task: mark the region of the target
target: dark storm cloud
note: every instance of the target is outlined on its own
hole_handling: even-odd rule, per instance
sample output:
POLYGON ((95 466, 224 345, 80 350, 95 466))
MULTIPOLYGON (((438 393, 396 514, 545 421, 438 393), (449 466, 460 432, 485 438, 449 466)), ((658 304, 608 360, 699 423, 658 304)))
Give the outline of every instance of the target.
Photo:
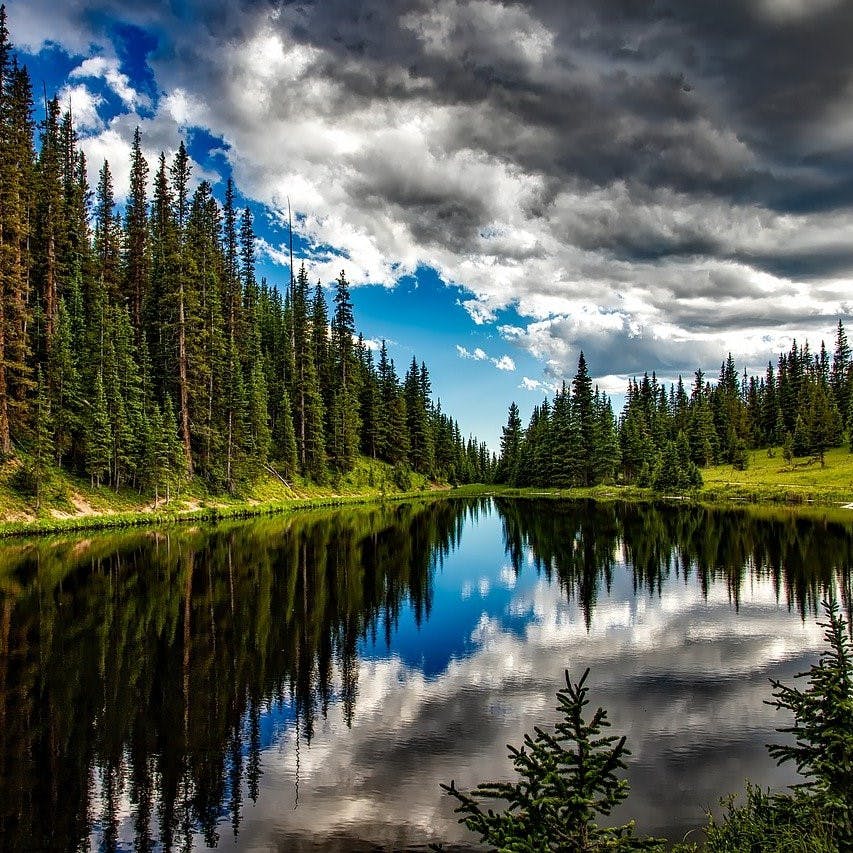
POLYGON ((92 22, 119 17, 162 34, 150 60, 166 93, 180 90, 197 109, 194 118, 225 139, 241 190, 274 207, 297 184, 316 241, 335 246, 348 258, 370 257, 354 280, 392 281, 426 263, 473 294, 465 303, 478 323, 510 306, 534 321, 575 313, 575 320, 518 335, 518 342, 554 362, 586 340, 607 338, 608 365, 626 372, 639 350, 650 367, 668 362, 673 346, 701 351, 705 335, 718 333, 727 347, 758 346, 784 328, 814 332, 848 305, 840 298, 853 271, 853 88, 853 4, 836 0, 723 0, 715 4, 660 0, 441 0, 189 3, 179 8, 156 3, 67 5, 57 17, 44 0, 12 4, 11 13, 68 32, 68 44, 108 38, 92 22), (621 326, 585 328, 582 321, 597 309, 622 315, 621 326), (678 331, 677 344, 668 343, 669 326, 678 331))
MULTIPOLYGON (((532 72, 522 52, 506 52, 516 33, 504 32, 500 43, 484 22, 487 6, 402 2, 389 7, 381 2, 333 2, 285 4, 280 20, 296 38, 323 50, 326 59, 316 70, 347 82, 353 95, 375 96, 390 67, 401 67, 430 82, 433 99, 447 104, 484 103, 525 127, 532 126, 552 135, 555 149, 541 168, 582 175, 598 182, 628 176, 686 188, 732 181, 749 189, 758 174, 767 176, 832 150, 810 140, 813 130, 827 122, 827 107, 840 103, 851 80, 853 9, 848 3, 809 4, 802 16, 773 11, 774 6, 791 9, 796 3, 725 2, 714 4, 639 2, 531 2, 508 7, 526 11, 554 35, 554 56, 544 73, 532 72), (755 170, 731 168, 721 150, 716 160, 700 159, 706 142, 696 123, 701 119, 745 142, 759 157, 755 170), (442 43, 431 50, 407 21, 414 15, 428 15, 432 11, 441 27, 442 43)), ((491 137, 496 153, 510 140, 491 137)))

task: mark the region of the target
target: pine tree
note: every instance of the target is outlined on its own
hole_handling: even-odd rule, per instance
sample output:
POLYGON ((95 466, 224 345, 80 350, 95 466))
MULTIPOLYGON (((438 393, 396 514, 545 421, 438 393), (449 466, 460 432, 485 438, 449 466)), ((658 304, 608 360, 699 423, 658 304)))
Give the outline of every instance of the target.
POLYGON ((172 490, 177 488, 186 476, 185 460, 183 443, 179 434, 178 424, 175 417, 174 408, 171 397, 167 394, 163 405, 163 423, 162 440, 160 444, 160 452, 162 456, 162 468, 165 472, 166 502, 171 502, 172 490))
POLYGON ((124 272, 124 294, 130 306, 131 319, 138 346, 141 340, 143 302, 145 302, 149 285, 150 264, 147 191, 149 167, 142 153, 140 131, 138 126, 134 134, 131 157, 130 189, 125 212, 125 226, 126 234, 124 272))
POLYGON ((32 247, 34 287, 37 301, 37 316, 40 322, 37 326, 35 337, 35 349, 39 359, 45 358, 52 340, 57 316, 60 291, 59 270, 60 247, 65 228, 62 216, 64 211, 59 128, 60 111, 58 102, 55 97, 46 103, 46 114, 41 126, 39 156, 37 162, 35 187, 33 241, 32 247))
POLYGON ((194 467, 191 440, 189 401, 188 306, 186 251, 186 234, 189 215, 188 189, 191 169, 188 154, 182 140, 170 170, 172 185, 173 216, 168 228, 173 238, 170 247, 175 253, 171 264, 173 280, 173 298, 177 304, 177 382, 180 430, 184 449, 184 456, 187 475, 192 476, 194 467))
POLYGON ((440 786, 459 802, 456 812, 468 829, 478 834, 481 842, 502 850, 544 851, 549 850, 584 851, 659 850, 664 843, 659 839, 634 837, 632 824, 601 827, 596 820, 607 816, 628 796, 628 782, 616 775, 625 769, 624 757, 631 754, 626 747, 626 738, 603 733, 609 726, 606 710, 599 708, 588 721, 584 716, 588 702, 588 668, 575 684, 566 671, 566 687, 557 692, 560 719, 552 733, 536 727, 534 735, 526 734, 522 748, 508 747, 518 781, 480 783, 469 796, 456 788, 454 782, 440 786), (484 804, 497 801, 510 804, 503 810, 484 809, 484 804))
POLYGON ((818 456, 821 466, 825 466, 825 451, 829 448, 840 444, 842 437, 842 422, 834 400, 830 394, 828 386, 822 381, 818 381, 812 390, 807 420, 810 450, 818 456))
POLYGON ((791 761, 806 780, 799 788, 816 799, 838 841, 840 851, 853 848, 853 654, 849 632, 836 601, 832 600, 824 604, 828 620, 824 622, 826 647, 818 664, 798 677, 808 677, 808 687, 804 690, 771 680, 774 689, 772 706, 794 713, 794 725, 779 731, 791 737, 787 743, 769 746, 770 755, 781 763, 791 761))
POLYGON ((32 93, 27 69, 19 69, 13 57, 6 21, 5 6, 0 11, 0 458, 12 454, 12 435, 20 433, 26 421, 26 402, 33 383, 30 362, 30 342, 26 330, 31 327, 31 298, 29 294, 29 262, 30 230, 34 164, 32 106, 32 93))
POLYGON ((283 474, 286 479, 292 480, 298 472, 298 462, 296 438, 292 418, 290 401, 286 389, 282 391, 283 396, 280 407, 280 416, 276 423, 276 431, 274 437, 274 456, 280 463, 283 470, 283 474))
POLYGON ((317 482, 325 482, 327 472, 326 463, 323 402, 317 378, 312 343, 312 326, 308 313, 308 281, 304 264, 300 269, 294 289, 293 322, 295 346, 294 359, 294 374, 291 381, 294 410, 294 422, 301 472, 317 482))
POLYGON ((50 402, 47 391, 46 383, 39 368, 37 372, 36 387, 36 395, 34 411, 33 440, 29 470, 35 496, 35 510, 40 509, 43 491, 49 478, 51 459, 53 455, 52 424, 50 402))
MULTIPOLYGON (((46 382, 52 415, 54 433, 55 461, 57 465, 61 464, 63 457, 73 448, 76 436, 79 431, 82 405, 81 384, 75 353, 75 343, 71 317, 64 298, 60 298, 56 334, 48 357, 46 382)), ((79 292, 75 298, 79 299, 79 292)))
POLYGON ((501 452, 495 477, 497 483, 509 483, 513 481, 517 467, 522 439, 522 426, 518 406, 513 401, 509 408, 507 423, 502 430, 501 443, 501 452))
POLYGON ((593 467, 594 481, 597 483, 614 481, 620 461, 620 453, 615 421, 609 397, 603 396, 596 408, 596 435, 593 459, 593 467))
POLYGON ((113 441, 102 374, 100 371, 95 375, 93 392, 90 398, 91 402, 88 427, 86 431, 87 439, 87 452, 86 457, 87 467, 94 487, 101 484, 102 479, 109 480, 113 441))
POLYGON ((572 397, 573 417, 579 432, 579 442, 576 468, 578 484, 584 486, 592 485, 593 475, 593 459, 595 424, 595 419, 592 383, 582 350, 579 356, 577 372, 572 382, 572 397))
POLYGON ((121 237, 116 218, 113 182, 109 163, 105 161, 99 175, 99 181, 96 193, 94 248, 99 288, 109 300, 115 300, 118 295, 120 275, 120 249, 121 237))
POLYGON ((261 363, 256 361, 251 370, 248 386, 248 409, 249 425, 245 452, 248 463, 247 475, 250 479, 258 476, 260 472, 266 465, 270 449, 271 437, 268 420, 268 398, 265 375, 261 363))
POLYGON ((332 385, 332 410, 330 419, 330 455, 335 467, 343 473, 353 468, 359 448, 359 435, 361 426, 359 414, 357 361, 354 354, 353 341, 355 331, 352 304, 345 274, 342 270, 335 286, 335 310, 332 323, 332 347, 335 375, 332 385))

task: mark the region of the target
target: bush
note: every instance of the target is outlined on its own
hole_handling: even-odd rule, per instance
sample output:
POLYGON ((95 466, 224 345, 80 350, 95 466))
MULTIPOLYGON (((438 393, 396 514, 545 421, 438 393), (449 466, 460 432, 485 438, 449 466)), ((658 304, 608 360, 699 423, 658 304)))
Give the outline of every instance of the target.
POLYGON ((754 853, 817 853, 853 850, 853 827, 850 820, 853 807, 853 659, 848 628, 835 601, 823 604, 829 620, 823 623, 827 645, 818 663, 796 677, 808 677, 808 686, 804 691, 772 680, 773 698, 767 704, 793 712, 795 724, 778 730, 794 737, 794 743, 769 745, 769 752, 780 764, 792 760, 807 781, 793 787, 790 794, 772 795, 748 784, 745 805, 735 806, 734 797, 724 801, 727 810, 721 823, 711 818, 706 828, 708 853, 734 853, 739 850, 754 853))
POLYGON ((812 798, 799 794, 789 797, 775 797, 753 785, 747 784, 745 805, 737 806, 733 795, 722 802, 726 808, 721 821, 711 818, 706 829, 705 853, 734 853, 739 850, 754 853, 835 853, 838 849, 832 837, 832 832, 812 798))
POLYGON ((394 465, 392 472, 392 479, 396 488, 401 491, 409 491, 412 487, 412 476, 411 471, 406 464, 399 462, 394 465))

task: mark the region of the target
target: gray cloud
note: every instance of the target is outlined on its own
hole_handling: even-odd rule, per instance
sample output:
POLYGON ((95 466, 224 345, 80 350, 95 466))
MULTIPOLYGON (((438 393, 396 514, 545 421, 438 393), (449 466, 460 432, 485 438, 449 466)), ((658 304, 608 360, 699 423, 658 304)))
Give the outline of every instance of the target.
MULTIPOLYGON (((190 3, 180 14, 162 4, 140 2, 129 8, 112 0, 49 12, 46 0, 12 1, 9 18, 27 45, 51 38, 77 51, 109 38, 92 23, 112 15, 165 33, 151 61, 161 89, 187 107, 181 115, 162 101, 151 132, 197 123, 224 137, 240 189, 275 209, 289 193, 297 202, 310 237, 352 259, 351 280, 390 283, 426 263, 471 294, 464 303, 477 322, 493 322, 503 308, 513 307, 529 327, 513 340, 540 356, 551 374, 582 346, 607 358, 593 370, 616 374, 672 364, 675 350, 698 357, 731 349, 760 363, 791 336, 828 336, 838 314, 849 318, 853 247, 853 99, 853 6, 832 0, 728 0, 715 4, 605 0, 498 2, 494 0, 405 0, 391 5, 378 1, 190 3)), ((126 141, 133 121, 120 119, 96 135, 126 141)), ((334 276, 340 260, 332 257, 321 275, 334 276)))

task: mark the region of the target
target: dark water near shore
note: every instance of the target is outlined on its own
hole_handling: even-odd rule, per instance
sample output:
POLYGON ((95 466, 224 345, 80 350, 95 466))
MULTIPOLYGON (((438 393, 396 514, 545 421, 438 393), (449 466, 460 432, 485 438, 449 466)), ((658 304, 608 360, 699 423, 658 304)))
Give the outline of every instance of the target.
POLYGON ((764 749, 786 717, 768 706, 769 677, 791 681, 820 651, 819 602, 832 589, 850 616, 853 526, 691 507, 487 499, 438 501, 347 509, 199 528, 0 544, 0 849, 198 849, 285 850, 425 847, 432 840, 467 841, 438 785, 453 778, 463 788, 508 774, 505 744, 554 719, 554 697, 567 667, 575 676, 591 666, 592 702, 608 707, 615 732, 629 736, 631 795, 619 818, 636 817, 639 830, 678 838, 703 822, 705 809, 749 779, 780 788, 794 781, 790 768, 776 768, 764 749))

